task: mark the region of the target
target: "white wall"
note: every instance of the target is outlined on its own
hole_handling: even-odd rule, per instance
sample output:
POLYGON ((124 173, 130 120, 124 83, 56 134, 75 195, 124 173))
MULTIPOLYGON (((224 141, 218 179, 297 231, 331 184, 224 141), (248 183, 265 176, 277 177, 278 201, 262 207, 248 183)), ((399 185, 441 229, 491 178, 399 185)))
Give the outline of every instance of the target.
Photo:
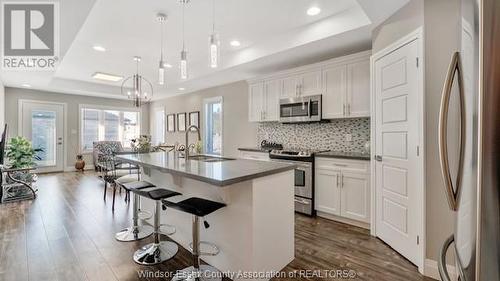
MULTIPOLYGON (((200 123, 203 134, 205 129, 203 123, 204 119, 202 107, 204 98, 223 96, 223 155, 233 157, 238 156, 238 147, 252 147, 256 146, 256 124, 248 122, 248 84, 244 81, 240 81, 203 90, 192 93, 172 97, 153 102, 150 106, 150 119, 151 121, 150 128, 154 128, 154 109, 160 107, 165 107, 166 114, 200 111, 200 123)), ((185 139, 185 132, 176 132, 174 133, 166 133, 166 141, 169 145, 178 142, 184 145, 185 139)), ((190 133, 190 142, 194 142, 196 137, 195 133, 190 133)))
MULTIPOLYGON (((456 18, 458 14, 458 0, 412 0, 373 31, 372 39, 373 53, 377 52, 409 33, 420 27, 424 26, 425 60, 425 117, 426 150, 425 154, 426 176, 425 182, 426 198, 426 258, 436 261, 442 244, 447 237, 453 232, 454 220, 453 212, 449 211, 445 195, 444 184, 441 175, 438 154, 438 120, 441 91, 452 52, 456 49, 456 18)), ((448 259, 449 263, 453 263, 452 254, 448 259)))
MULTIPOLYGON (((9 126, 9 137, 18 135, 18 103, 19 99, 47 101, 66 103, 68 111, 67 116, 67 130, 68 134, 66 159, 68 167, 73 165, 78 151, 78 143, 80 135, 79 124, 79 105, 82 104, 123 107, 132 107, 131 102, 126 100, 122 100, 105 98, 56 93, 20 88, 15 88, 5 87, 5 102, 6 106, 5 111, 6 116, 5 121, 9 126)), ((141 114, 141 134, 149 134, 149 106, 143 106, 141 114)), ((88 164, 92 162, 90 155, 86 155, 85 158, 88 164)))

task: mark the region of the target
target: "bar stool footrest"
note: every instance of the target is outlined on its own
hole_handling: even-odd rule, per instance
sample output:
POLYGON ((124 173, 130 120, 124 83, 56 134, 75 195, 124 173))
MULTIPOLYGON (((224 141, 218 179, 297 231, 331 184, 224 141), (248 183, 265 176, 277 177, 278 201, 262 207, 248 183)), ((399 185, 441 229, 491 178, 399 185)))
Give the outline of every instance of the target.
POLYGON ((160 224, 158 233, 168 236, 172 235, 176 233, 176 227, 172 225, 168 224, 160 224), (162 230, 162 227, 166 227, 170 229, 168 230, 162 230))
POLYGON ((216 268, 209 265, 200 265, 200 268, 197 270, 192 266, 183 269, 177 272, 171 280, 174 281, 191 281, 195 280, 204 281, 221 281, 223 274, 216 268))
POLYGON ((152 218, 153 217, 153 213, 149 211, 143 210, 139 210, 137 215, 140 220, 147 220, 152 218))
MULTIPOLYGON (((200 251, 199 256, 214 256, 218 255, 220 251, 218 247, 213 243, 205 241, 200 241, 199 243, 199 247, 200 251), (203 245, 204 246, 209 248, 208 251, 204 251, 203 249, 203 245)), ((192 254, 193 251, 193 242, 189 243, 189 249, 192 254)))

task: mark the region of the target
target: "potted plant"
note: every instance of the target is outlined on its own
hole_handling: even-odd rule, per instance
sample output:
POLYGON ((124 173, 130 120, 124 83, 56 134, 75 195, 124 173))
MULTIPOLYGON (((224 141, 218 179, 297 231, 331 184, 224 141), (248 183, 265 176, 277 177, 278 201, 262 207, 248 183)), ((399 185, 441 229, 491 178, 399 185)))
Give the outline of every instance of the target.
MULTIPOLYGON (((18 136, 10 139, 6 151, 6 156, 8 160, 9 167, 13 169, 20 169, 34 167, 35 165, 35 160, 42 160, 36 153, 44 151, 40 148, 33 148, 30 141, 23 137, 18 136)), ((31 173, 24 172, 16 172, 13 176, 18 179, 27 182, 34 182, 36 179, 36 175, 31 173)))
POLYGON ((140 153, 146 153, 151 151, 152 147, 151 141, 151 137, 146 135, 142 135, 138 138, 134 139, 131 140, 131 146, 133 150, 134 151, 140 153))

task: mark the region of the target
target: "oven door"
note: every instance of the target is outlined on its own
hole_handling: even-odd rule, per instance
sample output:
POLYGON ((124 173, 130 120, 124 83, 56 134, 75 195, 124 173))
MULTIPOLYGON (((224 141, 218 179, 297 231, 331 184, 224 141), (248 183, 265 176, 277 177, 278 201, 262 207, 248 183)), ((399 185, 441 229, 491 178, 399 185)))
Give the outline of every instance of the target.
POLYGON ((312 199, 313 194, 312 177, 312 163, 308 162, 297 161, 276 159, 272 159, 272 161, 288 163, 292 163, 298 166, 294 171, 294 182, 295 196, 298 196, 306 198, 312 199))

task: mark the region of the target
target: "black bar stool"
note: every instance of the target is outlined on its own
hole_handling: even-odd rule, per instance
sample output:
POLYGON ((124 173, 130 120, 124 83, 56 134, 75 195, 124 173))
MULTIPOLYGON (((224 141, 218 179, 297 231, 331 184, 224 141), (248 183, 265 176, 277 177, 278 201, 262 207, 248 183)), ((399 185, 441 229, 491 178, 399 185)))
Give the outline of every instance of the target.
MULTIPOLYGON (((207 265, 200 265, 200 256, 207 255, 216 256, 219 252, 218 247, 212 243, 204 241, 200 241, 199 224, 200 219, 227 205, 225 204, 209 200, 195 197, 192 197, 185 200, 175 203, 167 200, 163 200, 164 205, 193 215, 192 230, 192 243, 190 246, 193 257, 193 266, 188 267, 176 273, 172 280, 176 281, 185 280, 222 280, 220 271, 214 267, 207 265), (204 252, 200 250, 202 245, 208 246, 212 248, 212 252, 204 252)), ((210 226, 204 219, 204 225, 206 229, 210 226)))
MULTIPOLYGON (((124 242, 136 241, 147 237, 153 234, 153 227, 149 225, 139 225, 139 203, 140 199, 138 194, 134 192, 133 201, 133 225, 115 234, 116 240, 124 242)), ((122 186, 127 192, 127 193, 134 190, 137 190, 154 187, 156 186, 146 181, 135 181, 124 183, 122 183, 117 180, 116 182, 122 186)))
MULTIPOLYGON (((177 244, 171 241, 160 241, 160 227, 162 226, 160 223, 161 210, 162 206, 161 200, 175 196, 181 195, 181 193, 162 188, 152 187, 154 188, 136 189, 130 190, 135 194, 151 199, 155 201, 154 222, 153 229, 154 242, 146 245, 141 248, 134 253, 133 258, 136 263, 143 265, 154 265, 165 261, 175 256, 178 251, 178 247, 177 244)), ((172 232, 163 234, 170 235, 175 233, 175 229, 172 225, 173 230, 172 232)))

